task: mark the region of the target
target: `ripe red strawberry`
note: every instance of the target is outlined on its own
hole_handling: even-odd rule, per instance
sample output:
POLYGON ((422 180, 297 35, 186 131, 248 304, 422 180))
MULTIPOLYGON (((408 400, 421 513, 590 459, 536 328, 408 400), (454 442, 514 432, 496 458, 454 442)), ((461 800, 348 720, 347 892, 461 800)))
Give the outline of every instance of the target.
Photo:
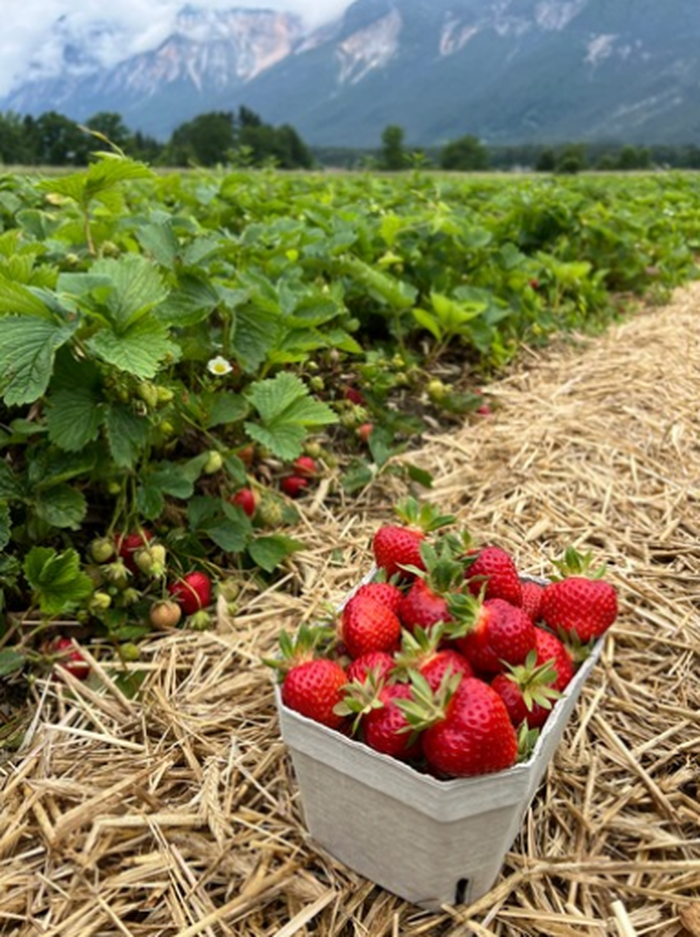
POLYGON ((553 634, 540 627, 535 627, 535 636, 536 664, 539 665, 550 662, 556 672, 557 676, 553 684, 554 688, 560 692, 564 690, 574 675, 575 667, 572 654, 563 642, 553 634))
POLYGON ((521 609, 499 598, 490 599, 480 602, 473 597, 455 596, 450 602, 450 609, 457 623, 456 627, 450 630, 456 645, 477 672, 493 674, 503 671, 506 665, 522 664, 535 645, 535 627, 530 619, 521 609))
POLYGON ((378 685, 385 682, 395 667, 395 659, 390 653, 383 651, 370 651, 352 660, 347 669, 348 682, 364 683, 371 673, 375 681, 378 685))
POLYGON ((385 570, 387 577, 399 575, 406 577, 410 576, 400 567, 408 565, 423 569, 424 565, 420 552, 420 546, 425 537, 425 533, 420 530, 411 528, 401 525, 385 525, 375 533, 372 543, 372 547, 376 564, 381 569, 385 570))
POLYGON ((426 630, 440 622, 450 621, 450 615, 446 598, 433 590, 424 579, 416 577, 407 593, 403 596, 398 609, 398 614, 403 626, 410 631, 414 631, 418 627, 426 630))
POLYGON ((309 479, 298 475, 284 476, 280 481, 280 488, 285 494, 292 498, 299 498, 309 486, 309 479))
POLYGON ((399 520, 399 524, 386 524, 377 530, 372 541, 372 549, 377 566, 385 571, 387 578, 399 575, 403 578, 412 578, 414 574, 403 569, 404 566, 412 566, 420 570, 425 568, 421 552, 421 548, 427 533, 452 522, 453 518, 447 515, 440 515, 434 506, 427 504, 420 506, 414 498, 409 497, 396 506, 395 512, 399 520))
POLYGON ((242 509, 248 517, 253 517, 256 511, 257 505, 257 499, 254 491, 250 488, 242 488, 229 498, 229 502, 242 508, 242 509))
POLYGON ((508 552, 497 546, 486 546, 469 552, 467 559, 474 557, 469 564, 465 573, 469 591, 474 595, 479 595, 484 588, 483 598, 499 598, 517 606, 522 606, 522 585, 515 562, 508 552))
POLYGON ((287 671, 281 690, 282 700, 287 707, 311 719, 331 728, 339 728, 346 718, 334 711, 343 698, 343 688, 347 682, 347 675, 339 662, 324 658, 303 661, 293 666, 287 671))
POLYGON ((361 443, 367 444, 370 436, 375 426, 370 422, 363 422, 357 429, 357 435, 361 443))
POLYGON ((403 760, 415 758, 420 754, 420 739, 408 730, 409 726, 406 716, 395 702, 400 699, 412 699, 412 688, 406 684, 387 684, 379 690, 377 701, 362 718, 361 724, 364 742, 375 750, 387 755, 403 760))
POLYGON ((154 536, 152 532, 148 529, 144 529, 136 532, 116 534, 115 539, 115 544, 118 554, 124 562, 128 569, 134 574, 138 572, 138 568, 133 555, 139 550, 147 546, 154 536))
POLYGON ((355 595, 348 601, 341 612, 340 623, 340 637, 348 653, 353 659, 372 651, 382 651, 391 652, 398 647, 401 633, 401 624, 395 613, 371 597, 355 595))
POLYGON ((554 632, 561 631, 576 634, 579 641, 585 643, 601 636, 615 621, 618 613, 617 594, 615 588, 609 583, 600 579, 591 579, 581 576, 570 576, 562 580, 550 583, 544 589, 542 600, 542 619, 554 632))
POLYGON ((560 694, 554 685, 557 679, 557 672, 550 660, 538 665, 535 650, 526 659, 525 664, 510 668, 507 672, 498 674, 493 678, 491 685, 504 701, 513 725, 518 727, 525 721, 529 728, 540 728, 546 721, 556 700, 560 694))
POLYGON ((374 581, 360 586, 355 594, 360 595, 369 596, 397 613, 404 594, 398 586, 392 583, 386 582, 374 581))
POLYGON ((535 624, 540 620, 541 616, 542 595, 545 586, 531 580, 527 580, 522 583, 522 609, 535 624))
POLYGON ((503 700, 493 688, 478 678, 466 677, 461 680, 447 702, 442 704, 427 717, 429 723, 421 735, 422 750, 428 764, 435 773, 444 777, 467 777, 500 771, 511 767, 517 759, 518 743, 516 734, 503 700))
POLYGON ((301 455, 293 463, 293 469, 295 474, 302 477, 311 478, 316 476, 318 469, 316 462, 313 458, 307 455, 301 455))
POLYGON ((50 648, 52 652, 58 655, 57 663, 60 668, 66 671, 79 680, 85 680, 89 676, 90 670, 90 666, 72 639, 67 637, 58 637, 52 643, 50 648))
POLYGON ((211 581, 208 575, 202 572, 195 571, 187 574, 183 578, 172 583, 168 587, 168 592, 179 605, 186 615, 191 615, 211 604, 211 596, 212 590, 211 581))

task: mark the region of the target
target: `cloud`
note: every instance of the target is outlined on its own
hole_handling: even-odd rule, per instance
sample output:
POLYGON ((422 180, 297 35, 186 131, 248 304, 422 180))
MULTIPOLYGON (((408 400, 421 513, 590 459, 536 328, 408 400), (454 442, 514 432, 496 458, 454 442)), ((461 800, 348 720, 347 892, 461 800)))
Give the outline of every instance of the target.
MULTIPOLYGON (((186 4, 186 0, 103 0, 81 0, 80 4, 67 0, 22 0, 22 14, 7 19, 0 34, 0 95, 7 94, 11 87, 26 77, 31 67, 31 74, 37 77, 56 73, 62 66, 62 58, 67 33, 76 40, 79 47, 87 51, 103 64, 113 64, 129 55, 155 47, 169 34, 178 11, 186 4)), ((312 28, 341 14, 352 0, 190 0, 191 5, 206 9, 219 10, 244 7, 284 10, 297 14, 312 28)))

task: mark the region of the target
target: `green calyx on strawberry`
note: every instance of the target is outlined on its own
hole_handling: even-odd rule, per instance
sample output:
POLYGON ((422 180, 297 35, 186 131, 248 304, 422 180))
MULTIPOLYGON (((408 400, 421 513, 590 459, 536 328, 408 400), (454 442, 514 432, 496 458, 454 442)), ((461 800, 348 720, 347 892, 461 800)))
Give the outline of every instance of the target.
POLYGON ((284 631, 278 635, 278 643, 279 653, 277 657, 263 659, 263 663, 274 669, 279 676, 283 678, 289 670, 301 663, 315 659, 330 652, 332 646, 336 638, 334 628, 324 625, 317 625, 311 626, 304 623, 298 629, 294 636, 284 631))
POLYGON ((445 635, 445 628, 442 623, 428 630, 417 628, 412 632, 403 630, 401 649, 395 656, 395 664, 394 673, 397 680, 409 680, 411 672, 418 672, 425 678, 431 688, 436 691, 443 680, 447 671, 464 676, 474 676, 473 670, 467 659, 455 649, 441 646, 445 635))
POLYGON ((523 665, 508 666, 505 672, 496 675, 490 683, 504 701, 512 722, 517 727, 524 721, 532 728, 539 728, 544 724, 554 704, 561 694, 556 687, 558 673, 552 661, 548 660, 538 664, 537 659, 537 651, 533 650, 528 655, 523 665))
POLYGON ((404 578, 414 575, 405 571, 405 567, 416 567, 423 570, 424 565, 420 550, 421 546, 427 534, 455 521, 452 515, 441 515, 435 507, 427 503, 420 505, 415 498, 409 497, 398 504, 395 511, 399 523, 384 525, 377 530, 372 540, 372 549, 377 566, 385 571, 388 578, 399 574, 404 578))
POLYGON ((179 605, 185 615, 192 615, 211 604, 212 596, 212 585, 210 577, 205 572, 193 571, 167 586, 170 595, 179 605))
POLYGON ((542 594, 541 617, 553 632, 576 636, 577 641, 584 644, 602 636, 617 618, 618 610, 617 592, 612 584, 602 579, 605 572, 604 566, 591 571, 591 553, 581 555, 571 547, 565 551, 564 559, 555 563, 561 577, 547 584, 542 594))
POLYGON ((443 538, 433 545, 424 540, 420 545, 420 552, 423 568, 408 565, 405 569, 416 577, 399 605, 398 613, 404 627, 410 630, 417 628, 428 629, 450 619, 447 596, 462 585, 464 577, 464 566, 455 553, 453 541, 448 538, 443 538))

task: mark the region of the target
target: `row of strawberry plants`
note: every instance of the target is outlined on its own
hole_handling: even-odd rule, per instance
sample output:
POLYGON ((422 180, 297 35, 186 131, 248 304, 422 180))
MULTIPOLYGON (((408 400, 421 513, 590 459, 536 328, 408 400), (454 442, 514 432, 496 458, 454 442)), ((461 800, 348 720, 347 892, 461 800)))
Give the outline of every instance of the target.
MULTIPOLYGON (((182 580, 193 571, 219 579, 241 570, 269 578, 299 545, 284 529, 296 519, 294 500, 312 489, 317 472, 332 473, 339 453, 348 491, 369 483, 379 470, 392 470, 391 455, 422 430, 414 410, 432 410, 434 417, 486 408, 474 385, 514 355, 521 341, 543 340, 554 331, 603 324, 612 313, 610 288, 643 290, 655 282, 667 288, 691 273, 694 184, 685 177, 651 177, 624 191, 616 184, 486 180, 470 185, 419 174, 407 178, 291 176, 271 173, 202 173, 158 175, 121 155, 103 154, 85 171, 49 179, 0 176, 0 588, 8 620, 0 649, 0 671, 21 671, 53 620, 70 617, 120 647, 150 627, 143 600, 153 598, 153 584, 119 596, 94 600, 100 581, 88 586, 91 542, 150 531, 168 552, 168 575, 182 580), (454 364, 453 373, 468 373, 467 392, 436 375, 444 360, 454 364), (311 474, 293 468, 300 457, 315 460, 311 474), (36 622, 28 632, 16 623, 36 622)), ((408 466, 413 480, 428 485, 431 479, 408 466)))

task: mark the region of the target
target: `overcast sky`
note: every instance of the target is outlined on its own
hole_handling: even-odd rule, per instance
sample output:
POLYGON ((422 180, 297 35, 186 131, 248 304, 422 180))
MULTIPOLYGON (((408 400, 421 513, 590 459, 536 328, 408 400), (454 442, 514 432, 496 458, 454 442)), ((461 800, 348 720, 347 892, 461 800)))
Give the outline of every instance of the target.
MULTIPOLYGON (((13 9, 12 15, 4 17, 0 31, 0 96, 7 93, 41 46, 43 53, 42 63, 49 73, 60 46, 54 29, 57 19, 67 12, 73 30, 87 35, 88 24, 108 22, 119 27, 118 37, 101 44, 100 54, 103 59, 115 61, 130 53, 152 48, 167 35, 175 13, 186 4, 186 0, 72 0, 5 0, 13 9)), ((298 14, 313 27, 337 15, 350 5, 351 0, 190 0, 191 5, 208 9, 225 9, 245 7, 284 9, 298 14)))

